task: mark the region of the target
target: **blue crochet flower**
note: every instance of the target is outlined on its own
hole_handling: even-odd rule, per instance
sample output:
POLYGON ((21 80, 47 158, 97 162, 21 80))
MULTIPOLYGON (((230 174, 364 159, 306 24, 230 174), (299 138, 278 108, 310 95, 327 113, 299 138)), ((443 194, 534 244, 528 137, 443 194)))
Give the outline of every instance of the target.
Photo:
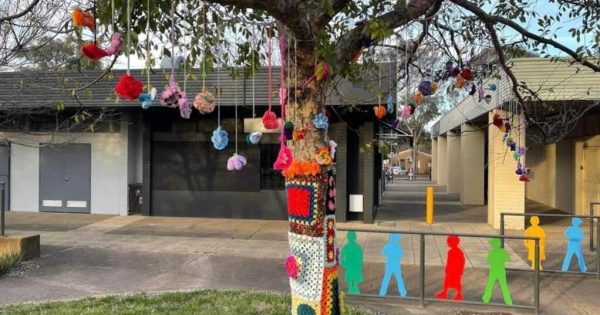
POLYGON ((218 128, 214 130, 212 135, 211 140, 215 149, 220 150, 222 150, 226 148, 228 144, 228 133, 219 126, 218 128))
POLYGON ((394 113, 395 109, 395 105, 393 101, 393 99, 391 95, 389 95, 386 102, 387 104, 387 112, 391 114, 394 113))
POLYGON ((252 132, 247 135, 247 142, 251 144, 257 144, 260 142, 262 135, 262 133, 260 132, 252 132))
POLYGON ((144 109, 148 109, 152 104, 156 97, 156 93, 157 93, 155 88, 150 89, 150 93, 146 92, 142 93, 139 97, 138 99, 141 103, 142 108, 144 109))
POLYGON ((328 120, 327 116, 323 113, 318 113, 320 114, 317 114, 313 121, 315 128, 320 129, 327 129, 328 127, 328 120))

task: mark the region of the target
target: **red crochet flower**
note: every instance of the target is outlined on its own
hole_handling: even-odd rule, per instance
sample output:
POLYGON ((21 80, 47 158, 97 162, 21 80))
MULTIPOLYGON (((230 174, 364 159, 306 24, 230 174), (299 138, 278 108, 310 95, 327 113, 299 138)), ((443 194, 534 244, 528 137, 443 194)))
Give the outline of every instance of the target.
POLYGON ((471 81, 473 78, 473 76, 471 70, 469 68, 465 68, 461 71, 460 75, 467 81, 471 81))
POLYGON ((293 279, 297 279, 298 276, 300 271, 300 263, 296 257, 294 256, 287 256, 285 262, 285 266, 289 277, 293 279))
POLYGON ((279 125, 276 114, 272 111, 269 110, 264 113, 262 120, 263 124, 266 129, 276 129, 280 126, 279 125))
POLYGON ((81 52, 87 57, 92 60, 96 60, 96 61, 104 57, 108 56, 108 55, 105 50, 102 49, 95 44, 93 43, 87 43, 81 48, 81 52))
POLYGON ((128 100, 137 100, 143 91, 143 83, 137 79, 132 75, 122 75, 117 85, 115 86, 114 91, 122 98, 128 100))

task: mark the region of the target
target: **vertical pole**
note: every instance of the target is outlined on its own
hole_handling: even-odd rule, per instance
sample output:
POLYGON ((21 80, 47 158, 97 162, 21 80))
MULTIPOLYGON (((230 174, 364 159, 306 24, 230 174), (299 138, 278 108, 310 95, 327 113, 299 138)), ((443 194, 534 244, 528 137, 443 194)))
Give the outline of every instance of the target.
POLYGON ((420 288, 421 290, 420 295, 420 299, 422 306, 425 306, 425 234, 420 234, 420 288))
POLYGON ((538 315, 540 310, 540 270, 541 266, 540 265, 540 239, 536 237, 535 242, 535 277, 534 298, 534 302, 535 314, 538 315))
MULTIPOLYGON (((504 213, 500 213, 500 235, 503 236, 505 235, 505 230, 504 217, 504 213)), ((504 239, 502 236, 501 241, 501 247, 504 248, 504 239)))
MULTIPOLYGON (((597 279, 600 280, 600 248, 598 248, 597 250, 596 248, 596 253, 597 275, 597 279)), ((598 222, 596 224, 597 231, 596 235, 597 239, 597 246, 600 246, 600 220, 598 220, 598 222)))
POLYGON ((0 182, 0 196, 1 200, 0 209, 0 224, 1 236, 5 236, 5 184, 4 182, 0 182))
MULTIPOLYGON (((594 218, 590 218, 590 238, 589 247, 590 251, 594 251, 594 218)), ((593 214, 594 212, 593 203, 590 203, 589 210, 589 215, 591 216, 595 215, 593 214)), ((598 232, 600 233, 600 229, 598 232)))
POLYGON ((426 223, 430 225, 433 224, 434 206, 434 189, 432 186, 428 186, 426 190, 426 223))

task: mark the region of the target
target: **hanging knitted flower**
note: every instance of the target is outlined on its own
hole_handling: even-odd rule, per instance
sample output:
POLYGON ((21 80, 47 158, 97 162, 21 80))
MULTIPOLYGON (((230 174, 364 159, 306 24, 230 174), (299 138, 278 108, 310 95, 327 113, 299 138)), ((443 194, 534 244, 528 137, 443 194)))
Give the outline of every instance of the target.
POLYGON ((386 107, 382 105, 378 105, 378 106, 373 107, 375 115, 378 119, 381 119, 386 116, 387 112, 386 107))
POLYGON ((137 100, 143 91, 143 83, 135 78, 133 75, 122 75, 119 80, 118 84, 115 86, 114 90, 120 98, 127 100, 137 100))
POLYGON ((521 157, 521 156, 518 151, 514 151, 513 154, 513 158, 515 161, 519 161, 521 157))
POLYGON ((433 94, 432 83, 431 81, 427 80, 423 80, 419 85, 418 87, 419 93, 420 91, 423 96, 429 96, 433 94))
POLYGON ((169 82, 165 87, 163 91, 160 96, 160 101, 161 105, 169 107, 176 108, 182 106, 182 104, 187 103, 187 97, 185 93, 181 89, 174 78, 171 78, 169 82))
POLYGON ((334 140, 330 140, 329 143, 329 147, 330 153, 332 158, 335 159, 336 149, 338 145, 337 144, 334 140))
POLYGON ((263 125, 265 129, 277 129, 279 126, 279 122, 278 122, 276 114, 272 111, 271 110, 267 110, 264 114, 262 118, 263 125))
POLYGON ((507 120, 505 121, 504 122, 504 132, 508 132, 507 133, 511 131, 512 127, 509 121, 507 120))
POLYGON ((530 181, 528 176, 526 175, 522 175, 519 177, 519 181, 524 182, 526 183, 530 181))
POLYGON ((236 153, 234 153, 233 156, 228 159, 227 164, 227 170, 230 171, 238 171, 242 169, 247 163, 247 159, 243 156, 236 153))
POLYGON ((392 96, 390 95, 392 94, 388 95, 386 102, 387 108, 387 112, 391 114, 393 114, 395 110, 395 105, 392 96))
POLYGON ((437 90, 439 85, 438 86, 438 82, 432 82, 432 94, 435 94, 437 90))
POLYGON ((504 121, 500 115, 498 114, 494 114, 493 119, 493 125, 499 128, 504 125, 504 121))
POLYGON ((488 84, 488 89, 491 91, 496 91, 497 89, 497 85, 492 83, 493 84, 488 84))
POLYGON ((123 45, 123 41, 120 33, 116 32, 117 33, 114 33, 111 39, 111 43, 109 45, 105 50, 106 54, 109 56, 111 56, 119 53, 123 45))
POLYGON ((72 12, 71 17, 72 17, 73 25, 77 27, 86 27, 90 29, 90 30, 94 30, 95 26, 95 19, 93 13, 84 11, 79 8, 80 7, 75 7, 72 12))
POLYGON ((192 111, 192 108, 186 98, 180 105, 179 108, 181 117, 185 119, 189 119, 191 115, 192 111))
POLYGON ((402 107, 402 109, 401 118, 405 119, 411 116, 412 114, 412 108, 408 105, 406 105, 402 107))
POLYGON ((297 129, 293 131, 292 138, 295 141, 301 140, 305 139, 306 133, 307 132, 306 129, 297 129))
POLYGON ((299 258, 296 257, 292 255, 289 256, 285 258, 285 266, 288 276, 293 279, 297 279, 299 275, 301 266, 301 262, 300 262, 299 258))
POLYGON ((315 161, 320 165, 322 165, 327 166, 332 164, 333 160, 328 147, 323 147, 318 150, 316 155, 315 157, 315 161))
POLYGON ((461 72, 461 70, 457 67, 455 67, 455 69, 454 67, 450 73, 450 76, 453 77, 457 77, 461 72))
POLYGON ((88 58, 92 60, 96 61, 104 57, 108 56, 108 55, 105 50, 102 49, 95 44, 93 43, 88 43, 84 45, 83 45, 81 49, 82 54, 86 56, 88 58))
POLYGON ((294 125, 291 121, 287 121, 284 125, 284 135, 287 141, 293 138, 294 126, 294 125))
POLYGON ((455 83, 455 88, 458 89, 459 89, 463 88, 465 83, 465 79, 460 75, 458 75, 456 80, 455 83))
POLYGON ((327 116, 323 113, 318 113, 313 120, 314 127, 318 129, 327 129, 329 124, 328 125, 328 120, 327 116))
POLYGON ((198 93, 195 97, 193 105, 201 114, 207 114, 212 112, 215 108, 215 98, 213 94, 205 87, 204 87, 202 91, 198 93))
POLYGON ((151 88, 149 93, 145 92, 140 95, 138 99, 141 103, 142 108, 144 109, 148 109, 152 104, 156 98, 156 94, 157 92, 156 88, 151 88))
POLYGON ((222 150, 226 148, 228 144, 228 135, 227 131, 221 129, 220 125, 218 128, 213 131, 212 135, 211 140, 215 149, 220 150, 222 150))
POLYGON ((465 68, 460 72, 460 76, 464 78, 467 81, 471 81, 473 79, 472 70, 471 72, 470 68, 465 68))
POLYGON ((293 155, 290 149, 284 144, 282 144, 276 160, 273 166, 274 169, 282 171, 287 169, 293 162, 293 155))
POLYGON ((247 135, 247 142, 251 144, 257 144, 259 143, 262 136, 262 133, 260 132, 252 132, 247 135))
POLYGON ((423 94, 421 92, 417 91, 415 94, 415 95, 414 99, 416 104, 421 104, 423 100, 423 94))

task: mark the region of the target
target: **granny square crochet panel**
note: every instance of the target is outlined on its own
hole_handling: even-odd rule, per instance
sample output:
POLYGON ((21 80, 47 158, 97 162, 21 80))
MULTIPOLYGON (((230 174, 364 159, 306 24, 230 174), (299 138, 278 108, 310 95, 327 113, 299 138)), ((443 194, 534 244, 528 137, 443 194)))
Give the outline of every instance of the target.
POLYGON ((321 303, 321 314, 326 315, 339 315, 340 305, 340 301, 338 291, 338 267, 336 266, 334 267, 326 268, 324 272, 324 276, 321 303))
POLYGON ((325 251, 325 267, 333 267, 337 265, 336 255, 335 238, 335 216, 325 216, 325 225, 326 229, 325 238, 326 236, 325 244, 326 242, 325 251))
POLYGON ((290 278, 291 289, 303 300, 314 301, 318 302, 321 297, 322 284, 323 276, 322 271, 324 267, 324 255, 314 255, 314 253, 323 253, 324 241, 323 237, 313 237, 289 232, 289 241, 291 254, 300 259, 300 271, 296 279, 290 278))
POLYGON ((290 231, 299 234, 313 236, 323 236, 323 220, 327 185, 325 176, 320 175, 314 176, 299 176, 286 182, 286 189, 288 206, 288 213, 290 225, 290 231))

